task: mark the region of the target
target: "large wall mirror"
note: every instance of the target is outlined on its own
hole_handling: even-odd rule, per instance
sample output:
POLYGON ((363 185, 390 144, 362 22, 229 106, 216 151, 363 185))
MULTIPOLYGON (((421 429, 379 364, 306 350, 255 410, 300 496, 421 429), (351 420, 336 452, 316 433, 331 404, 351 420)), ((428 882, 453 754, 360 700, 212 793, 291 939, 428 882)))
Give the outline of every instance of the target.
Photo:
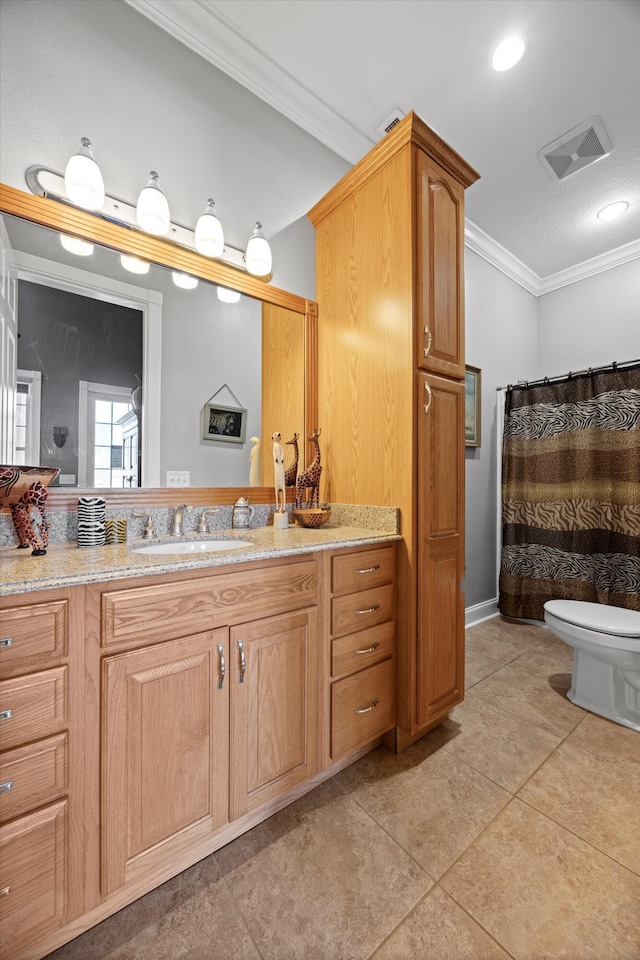
MULTIPOLYGON (((281 431, 283 443, 298 433, 301 462, 308 457, 306 439, 316 425, 316 305, 215 260, 211 261, 185 247, 154 238, 61 203, 0 185, 0 229, 3 261, 2 310, 5 337, 13 309, 17 326, 15 380, 4 385, 4 406, 17 400, 28 429, 14 431, 13 459, 8 461, 6 436, 2 461, 60 467, 60 480, 50 488, 50 508, 66 509, 77 502, 78 492, 97 486, 109 490, 109 501, 120 504, 227 503, 243 492, 255 502, 273 502, 272 432, 281 431), (61 234, 94 245, 91 253, 83 256, 62 245, 61 234), (255 465, 251 482, 252 437, 259 438, 263 465, 256 484, 255 465), (123 254, 149 265, 146 273, 132 273, 123 266, 123 254), (192 279, 189 289, 176 284, 175 273, 192 279), (169 484, 188 478, 189 491, 169 484), (240 299, 228 303, 229 290, 240 299)), ((5 370, 13 368, 11 335, 3 346, 5 370)), ((4 411, 0 430, 9 433, 11 411, 4 411)))

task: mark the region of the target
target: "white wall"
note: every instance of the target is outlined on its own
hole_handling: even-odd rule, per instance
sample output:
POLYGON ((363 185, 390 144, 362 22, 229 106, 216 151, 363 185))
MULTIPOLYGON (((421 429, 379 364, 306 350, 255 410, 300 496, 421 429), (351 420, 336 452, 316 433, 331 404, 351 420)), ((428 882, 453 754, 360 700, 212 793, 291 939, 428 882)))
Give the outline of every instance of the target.
POLYGON ((466 449, 466 577, 463 585, 467 608, 496 598, 496 535, 497 443, 501 442, 496 429, 496 388, 526 377, 534 378, 537 370, 537 298, 472 251, 465 249, 466 357, 468 363, 482 369, 482 420, 481 447, 466 449))
POLYGON ((559 289, 538 298, 538 376, 553 376, 593 366, 640 358, 640 260, 634 260, 559 289))

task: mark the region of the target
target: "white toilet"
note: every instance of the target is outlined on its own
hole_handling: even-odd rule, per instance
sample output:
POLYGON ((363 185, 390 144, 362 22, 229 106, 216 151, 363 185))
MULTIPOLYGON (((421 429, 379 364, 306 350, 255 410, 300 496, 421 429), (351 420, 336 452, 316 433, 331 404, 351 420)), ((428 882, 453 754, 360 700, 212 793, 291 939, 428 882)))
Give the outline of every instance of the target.
POLYGON ((553 600, 545 602, 545 622, 558 637, 574 648, 572 679, 572 685, 567 695, 572 702, 590 711, 640 732, 640 612, 596 603, 570 600, 553 600))

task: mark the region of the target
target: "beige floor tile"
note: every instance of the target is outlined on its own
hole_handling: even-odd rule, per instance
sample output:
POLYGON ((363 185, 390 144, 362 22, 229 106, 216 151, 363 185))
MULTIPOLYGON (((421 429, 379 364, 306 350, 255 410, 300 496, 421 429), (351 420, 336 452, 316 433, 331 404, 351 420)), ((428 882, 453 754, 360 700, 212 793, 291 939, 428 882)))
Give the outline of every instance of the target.
POLYGON ((465 661, 465 689, 468 690, 476 683, 493 673, 504 665, 502 661, 496 660, 480 653, 475 653, 467 650, 465 661))
POLYGON ((459 724, 457 735, 444 746, 444 750, 472 767, 512 793, 516 792, 561 742, 562 738, 500 709, 493 704, 471 693, 463 703, 454 708, 450 716, 449 723, 459 724))
POLYGON ((290 829, 231 871, 220 881, 236 903, 264 960, 364 960, 432 886, 432 880, 351 798, 342 793, 328 802, 314 805, 289 821, 290 829))
POLYGON ((612 761, 624 764, 628 764, 637 769, 640 765, 640 733, 624 726, 613 722, 590 713, 586 713, 583 720, 567 739, 567 744, 571 744, 612 761))
POLYGON ((636 960, 640 955, 640 924, 637 919, 640 900, 640 879, 565 829, 515 798, 451 869, 440 883, 460 905, 517 960, 636 960))
POLYGON ((437 885, 421 902, 412 913, 373 956, 371 960, 510 960, 509 955, 437 885))
POLYGON ((208 857, 53 953, 48 960, 183 960, 210 960, 214 955, 217 960, 262 960, 232 899, 216 879, 218 868, 212 858, 208 857))
POLYGON ((473 654, 479 654, 501 662, 506 663, 527 652, 530 646, 530 635, 528 626, 505 622, 500 618, 494 618, 469 628, 465 632, 466 650, 473 654))
POLYGON ((573 664, 573 648, 547 631, 539 631, 540 636, 532 637, 529 649, 513 662, 518 665, 542 662, 550 665, 554 664, 558 665, 566 672, 571 673, 573 664))
MULTIPOLYGON (((583 750, 572 744, 564 743, 544 764, 520 791, 518 796, 628 868, 640 875, 640 768, 632 770, 583 750)), ((640 903, 638 909, 638 921, 640 925, 640 903)))
POLYGON ((436 880, 445 871, 509 800, 510 795, 500 787, 441 749, 413 765, 394 768, 386 763, 388 775, 382 776, 366 762, 361 761, 341 772, 336 779, 373 818, 436 880))
POLYGON ((473 695, 487 700, 504 710, 532 723, 553 734, 567 736, 584 716, 585 711, 570 702, 566 696, 571 680, 570 675, 562 671, 557 673, 544 668, 520 667, 516 663, 507 665, 473 687, 473 695))

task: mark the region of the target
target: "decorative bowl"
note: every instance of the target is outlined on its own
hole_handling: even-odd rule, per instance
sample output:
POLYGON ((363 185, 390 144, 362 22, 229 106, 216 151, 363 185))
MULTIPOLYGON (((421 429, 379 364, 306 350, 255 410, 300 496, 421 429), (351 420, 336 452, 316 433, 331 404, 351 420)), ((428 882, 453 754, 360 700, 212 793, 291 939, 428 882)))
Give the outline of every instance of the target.
POLYGON ((308 528, 316 528, 321 526, 327 522, 331 513, 331 508, 327 506, 322 506, 317 508, 307 508, 295 509, 291 511, 292 517, 302 526, 308 528))
POLYGON ((34 466, 0 465, 0 507, 15 504, 36 480, 46 487, 60 474, 60 468, 54 467, 34 466))

